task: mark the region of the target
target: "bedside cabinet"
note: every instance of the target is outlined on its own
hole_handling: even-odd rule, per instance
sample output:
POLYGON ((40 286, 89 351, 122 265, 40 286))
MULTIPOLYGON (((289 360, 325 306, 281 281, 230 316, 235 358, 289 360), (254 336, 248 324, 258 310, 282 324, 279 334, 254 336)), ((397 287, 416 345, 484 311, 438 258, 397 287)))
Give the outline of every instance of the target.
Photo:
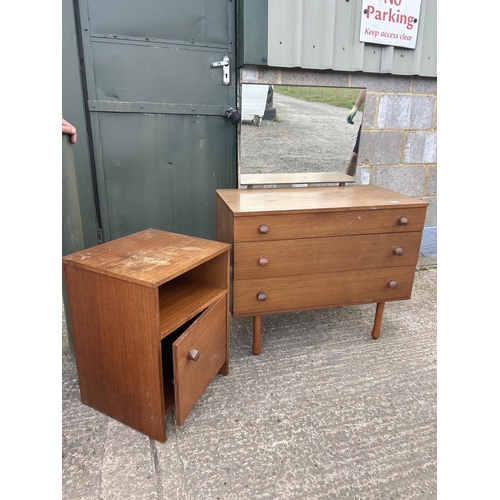
POLYGON ((428 203, 376 186, 340 186, 315 188, 239 189, 216 190, 217 241, 231 243, 231 300, 230 307, 233 317, 253 316, 253 354, 260 354, 261 315, 310 309, 369 303, 377 303, 372 337, 379 338, 385 302, 410 299, 428 203))
POLYGON ((81 399, 83 403, 161 442, 166 440, 166 412, 175 406, 176 424, 181 425, 217 373, 228 375, 229 347, 229 313, 228 304, 230 244, 217 242, 153 229, 149 229, 63 257, 63 268, 81 399))

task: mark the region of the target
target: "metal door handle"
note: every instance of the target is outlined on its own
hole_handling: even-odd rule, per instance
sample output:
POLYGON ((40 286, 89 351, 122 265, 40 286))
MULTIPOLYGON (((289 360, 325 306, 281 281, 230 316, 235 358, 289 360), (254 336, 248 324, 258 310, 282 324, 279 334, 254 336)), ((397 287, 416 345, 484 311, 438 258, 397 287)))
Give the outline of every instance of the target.
POLYGON ((225 85, 229 85, 230 83, 230 72, 229 74, 230 66, 230 60, 228 55, 224 55, 223 60, 221 61, 214 62, 212 63, 212 67, 221 67, 222 65, 223 71, 223 84, 225 85))

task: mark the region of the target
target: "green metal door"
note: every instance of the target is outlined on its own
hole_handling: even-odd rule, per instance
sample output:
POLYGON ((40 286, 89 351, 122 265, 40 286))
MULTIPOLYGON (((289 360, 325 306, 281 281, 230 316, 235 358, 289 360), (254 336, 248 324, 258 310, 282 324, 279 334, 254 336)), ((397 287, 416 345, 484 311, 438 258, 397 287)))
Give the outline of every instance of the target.
POLYGON ((235 0, 78 0, 80 26, 93 148, 95 159, 100 215, 104 242, 150 227, 211 239, 215 239, 215 189, 237 186, 236 127, 225 116, 226 110, 236 107, 235 62, 234 57, 235 35, 235 0), (230 66, 213 66, 226 56, 230 66), (228 70, 229 82, 223 82, 223 73, 228 70))

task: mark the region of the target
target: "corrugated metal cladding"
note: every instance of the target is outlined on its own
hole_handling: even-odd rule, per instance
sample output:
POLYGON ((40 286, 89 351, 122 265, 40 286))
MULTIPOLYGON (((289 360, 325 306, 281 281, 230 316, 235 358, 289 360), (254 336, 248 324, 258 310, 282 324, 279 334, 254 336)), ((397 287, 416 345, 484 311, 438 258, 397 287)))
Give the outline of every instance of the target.
POLYGON ((370 73, 386 73, 401 75, 437 76, 437 0, 422 0, 416 49, 410 49, 359 42, 362 11, 362 0, 268 0, 268 65, 278 67, 298 67, 308 69, 330 69, 342 71, 360 71, 370 73))

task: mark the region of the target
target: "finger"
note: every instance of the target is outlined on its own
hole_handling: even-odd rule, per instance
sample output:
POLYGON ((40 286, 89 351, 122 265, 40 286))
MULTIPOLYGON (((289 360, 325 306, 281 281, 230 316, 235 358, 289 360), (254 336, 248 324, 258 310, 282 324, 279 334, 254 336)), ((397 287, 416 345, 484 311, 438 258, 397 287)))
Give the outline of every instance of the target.
POLYGON ((62 133, 68 134, 71 135, 76 134, 76 128, 70 125, 62 125, 62 133))

